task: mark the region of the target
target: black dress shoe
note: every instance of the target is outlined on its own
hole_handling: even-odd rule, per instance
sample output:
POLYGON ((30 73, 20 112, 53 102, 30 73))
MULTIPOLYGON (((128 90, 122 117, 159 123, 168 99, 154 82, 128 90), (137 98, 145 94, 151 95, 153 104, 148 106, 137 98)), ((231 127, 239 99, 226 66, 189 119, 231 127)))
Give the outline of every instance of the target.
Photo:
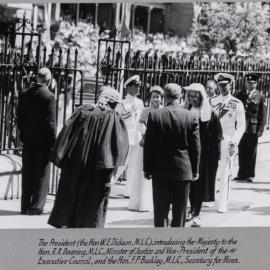
POLYGON ((250 183, 253 182, 254 178, 250 177, 245 180, 250 183))
POLYGON ((42 210, 38 209, 30 209, 28 210, 27 211, 27 215, 40 215, 44 212, 42 210))
POLYGON ((21 210, 21 215, 26 215, 27 214, 27 210, 21 210))
POLYGON ((238 177, 236 177, 232 180, 237 181, 245 181, 245 178, 243 178, 236 176, 238 177))

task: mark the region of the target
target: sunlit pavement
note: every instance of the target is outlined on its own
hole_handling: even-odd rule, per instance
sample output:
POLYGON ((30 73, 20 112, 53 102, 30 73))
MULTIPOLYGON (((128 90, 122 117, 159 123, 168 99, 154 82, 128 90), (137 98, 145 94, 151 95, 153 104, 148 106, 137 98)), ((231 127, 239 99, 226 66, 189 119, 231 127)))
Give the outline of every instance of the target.
MULTIPOLYGON (((240 183, 233 181, 230 182, 230 196, 229 209, 227 213, 219 213, 212 207, 207 207, 203 206, 201 213, 201 219, 202 227, 245 227, 270 226, 270 132, 266 131, 264 135, 260 140, 258 150, 256 172, 256 178, 253 183, 240 183)), ((109 203, 109 207, 106 220, 106 228, 138 228, 153 227, 153 212, 140 212, 127 210, 128 200, 122 196, 125 186, 125 182, 113 184, 109 203)), ((20 200, 0 200, 0 228, 53 228, 47 222, 54 200, 54 196, 48 196, 47 202, 45 208, 45 214, 38 216, 24 216, 20 215, 20 200)), ((233 169, 235 177, 238 169, 237 158, 233 169)), ((190 223, 187 223, 187 227, 190 227, 190 223)))

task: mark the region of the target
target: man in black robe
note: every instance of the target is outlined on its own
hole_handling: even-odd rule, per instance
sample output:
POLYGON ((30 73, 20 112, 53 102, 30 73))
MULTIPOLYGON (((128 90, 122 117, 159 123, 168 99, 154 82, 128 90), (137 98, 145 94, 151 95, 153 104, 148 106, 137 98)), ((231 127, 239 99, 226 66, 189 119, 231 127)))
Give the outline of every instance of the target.
POLYGON ((246 81, 247 91, 241 91, 237 96, 243 103, 245 108, 246 114, 246 122, 247 124, 245 133, 243 135, 239 144, 239 169, 238 174, 235 180, 242 181, 252 182, 255 176, 255 169, 257 152, 258 138, 262 136, 266 120, 266 107, 264 103, 265 97, 257 88, 257 82, 259 78, 257 74, 251 73, 246 76, 246 81))
POLYGON ((191 227, 201 227, 201 221, 200 214, 203 201, 204 202, 215 202, 215 184, 216 174, 221 153, 221 140, 223 139, 220 121, 217 116, 212 110, 207 97, 206 91, 203 85, 199 83, 193 83, 189 86, 185 87, 187 91, 186 98, 185 107, 197 116, 199 120, 199 124, 201 147, 201 151, 199 173, 199 180, 191 182, 189 198, 190 198, 190 210, 186 219, 187 221, 192 220, 191 227))
POLYGON ((99 100, 96 106, 83 106, 77 109, 66 123, 59 135, 56 142, 53 153, 52 160, 54 164, 61 168, 61 176, 54 206, 51 214, 48 223, 58 228, 64 227, 73 228, 87 228, 104 227, 109 195, 111 188, 110 180, 118 166, 124 165, 128 150, 128 136, 126 127, 120 115, 114 110, 120 99, 119 93, 111 87, 103 87, 99 100))

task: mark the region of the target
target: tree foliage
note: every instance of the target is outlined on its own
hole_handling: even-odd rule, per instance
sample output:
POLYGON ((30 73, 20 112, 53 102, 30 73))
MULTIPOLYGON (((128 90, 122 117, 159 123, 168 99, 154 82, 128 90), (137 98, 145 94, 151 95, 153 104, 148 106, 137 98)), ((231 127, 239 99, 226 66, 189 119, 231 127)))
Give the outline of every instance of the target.
POLYGON ((14 9, 1 4, 0 5, 0 21, 1 23, 6 22, 8 22, 14 20, 13 15, 14 17, 15 11, 14 9))
POLYGON ((15 20, 14 16, 15 12, 13 8, 10 8, 6 6, 0 4, 0 44, 2 39, 2 34, 5 34, 7 31, 15 28, 15 20), (8 28, 11 27, 10 29, 8 28))
POLYGON ((237 53, 245 54, 249 55, 258 53, 268 42, 268 35, 267 30, 269 17, 260 3, 252 3, 249 8, 241 8, 240 5, 237 9, 236 5, 224 3, 216 3, 215 8, 211 8, 207 5, 203 7, 197 19, 194 23, 192 37, 194 41, 194 45, 202 52, 208 52, 217 47, 221 47, 229 54, 234 55, 237 53))

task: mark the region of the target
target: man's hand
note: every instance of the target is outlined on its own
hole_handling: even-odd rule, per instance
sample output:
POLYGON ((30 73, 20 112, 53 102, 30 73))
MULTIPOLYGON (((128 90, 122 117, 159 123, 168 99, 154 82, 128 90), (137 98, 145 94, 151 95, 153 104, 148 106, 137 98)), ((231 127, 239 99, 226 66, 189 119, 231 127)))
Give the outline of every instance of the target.
POLYGON ((144 177, 148 180, 152 179, 152 177, 150 173, 144 173, 144 177))
POLYGON ((197 173, 198 174, 193 174, 193 180, 198 180, 199 178, 199 174, 197 173))
POLYGON ((258 131, 257 133, 257 137, 261 137, 263 133, 264 132, 258 131))
POLYGON ((233 142, 229 142, 228 147, 229 155, 232 156, 233 156, 236 151, 236 147, 234 143, 233 142))

